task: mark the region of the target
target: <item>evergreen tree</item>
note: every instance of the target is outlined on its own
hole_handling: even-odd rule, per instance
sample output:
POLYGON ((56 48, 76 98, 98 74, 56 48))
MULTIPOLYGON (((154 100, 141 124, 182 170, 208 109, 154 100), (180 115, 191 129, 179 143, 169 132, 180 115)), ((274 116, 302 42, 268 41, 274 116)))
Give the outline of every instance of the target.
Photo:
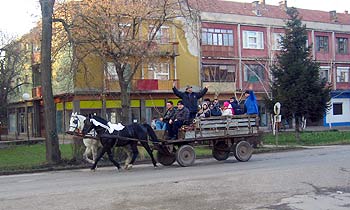
POLYGON ((289 19, 286 23, 286 30, 281 42, 282 46, 282 50, 277 59, 276 63, 272 66, 271 71, 273 78, 271 90, 273 95, 274 101, 279 101, 282 105, 282 115, 288 119, 295 118, 296 125, 295 127, 298 134, 300 126, 302 117, 313 121, 320 120, 324 115, 329 107, 330 95, 330 89, 325 80, 319 78, 319 65, 317 62, 313 61, 310 55, 311 47, 306 45, 307 39, 307 33, 305 24, 302 24, 299 14, 296 8, 288 8, 287 12, 289 19))

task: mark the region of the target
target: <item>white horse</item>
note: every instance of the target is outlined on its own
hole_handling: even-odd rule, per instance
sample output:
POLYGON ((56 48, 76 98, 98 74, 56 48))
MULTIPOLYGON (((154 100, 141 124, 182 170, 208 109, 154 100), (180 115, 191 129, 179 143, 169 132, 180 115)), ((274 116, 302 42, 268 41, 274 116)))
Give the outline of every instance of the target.
MULTIPOLYGON (((83 159, 92 164, 94 164, 97 156, 97 152, 99 147, 102 147, 100 141, 92 138, 83 138, 83 142, 86 148, 85 151, 83 155, 83 159), (91 156, 92 155, 93 160, 88 157, 91 156)), ((69 130, 70 132, 81 133, 82 130, 84 126, 84 121, 86 118, 85 116, 77 114, 78 113, 72 113, 70 120, 69 130)), ((129 164, 128 164, 131 160, 131 153, 128 148, 122 147, 126 153, 127 154, 127 158, 125 161, 125 168, 129 169, 129 164)), ((90 131, 91 136, 95 136, 93 130, 91 133, 90 131)))

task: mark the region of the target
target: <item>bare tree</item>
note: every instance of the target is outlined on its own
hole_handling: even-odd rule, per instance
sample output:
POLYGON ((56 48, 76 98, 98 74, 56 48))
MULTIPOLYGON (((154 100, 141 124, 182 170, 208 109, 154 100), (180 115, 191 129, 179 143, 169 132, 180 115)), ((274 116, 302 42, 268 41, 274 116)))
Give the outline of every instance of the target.
POLYGON ((186 23, 186 19, 192 17, 187 1, 175 0, 117 0, 111 1, 93 0, 76 2, 70 2, 63 4, 60 11, 56 15, 56 21, 61 22, 65 29, 69 40, 74 50, 74 56, 80 61, 89 56, 94 56, 105 62, 108 61, 113 63, 118 77, 118 81, 120 88, 120 95, 122 104, 121 121, 129 123, 130 101, 130 86, 136 72, 140 70, 143 64, 153 61, 160 56, 158 43, 162 42, 160 34, 165 32, 162 27, 180 27, 180 25, 186 23))
POLYGON ((56 0, 39 0, 42 12, 42 29, 41 52, 41 65, 40 63, 41 72, 42 86, 43 92, 42 92, 44 104, 44 108, 45 120, 44 120, 46 135, 46 158, 49 164, 53 164, 57 163, 61 161, 61 156, 59 148, 59 142, 56 127, 56 111, 53 98, 52 85, 52 76, 51 57, 52 29, 52 22, 53 8, 56 0))

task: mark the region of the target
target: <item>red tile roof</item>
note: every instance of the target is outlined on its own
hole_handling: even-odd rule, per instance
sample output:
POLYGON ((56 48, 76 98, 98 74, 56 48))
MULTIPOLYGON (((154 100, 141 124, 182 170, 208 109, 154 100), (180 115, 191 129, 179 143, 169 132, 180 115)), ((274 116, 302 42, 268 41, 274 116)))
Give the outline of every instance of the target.
MULTIPOLYGON (((249 16, 257 16, 253 11, 255 11, 255 7, 253 3, 246 3, 229 1, 221 0, 188 0, 193 8, 196 8, 203 12, 208 12, 229 14, 233 14, 249 16)), ((350 14, 341 13, 337 13, 337 22, 332 21, 331 17, 329 12, 315 10, 311 10, 298 8, 299 13, 302 20, 307 21, 328 23, 346 25, 350 25, 350 14)), ((261 15, 263 17, 286 19, 287 15, 285 11, 281 6, 272 5, 264 4, 266 5, 259 4, 261 15)))

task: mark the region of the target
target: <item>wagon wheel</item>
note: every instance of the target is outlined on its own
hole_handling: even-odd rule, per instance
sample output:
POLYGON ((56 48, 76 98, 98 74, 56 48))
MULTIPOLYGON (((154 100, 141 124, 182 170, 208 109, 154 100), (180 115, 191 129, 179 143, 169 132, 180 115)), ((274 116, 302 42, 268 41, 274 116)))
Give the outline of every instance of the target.
POLYGON ((213 157, 217 160, 219 161, 226 160, 229 156, 230 152, 229 150, 229 146, 223 141, 218 141, 214 146, 212 152, 213 157))
POLYGON ((189 145, 183 145, 177 150, 176 155, 176 159, 179 164, 180 165, 184 167, 192 165, 194 163, 196 156, 195 152, 193 147, 189 145))
POLYGON ((243 162, 247 161, 251 158, 253 150, 252 146, 246 141, 240 141, 235 147, 234 151, 234 155, 237 160, 243 162))
POLYGON ((169 166, 173 164, 174 163, 176 159, 175 154, 172 153, 168 154, 161 152, 162 151, 157 151, 157 159, 159 163, 165 166, 169 166))

